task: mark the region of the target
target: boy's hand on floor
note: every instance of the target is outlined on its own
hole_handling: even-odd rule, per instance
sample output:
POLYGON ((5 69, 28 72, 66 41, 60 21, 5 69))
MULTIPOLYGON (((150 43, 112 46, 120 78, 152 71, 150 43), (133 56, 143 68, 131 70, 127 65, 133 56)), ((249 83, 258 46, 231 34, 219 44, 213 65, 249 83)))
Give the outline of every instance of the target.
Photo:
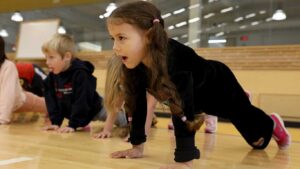
POLYGON ((57 125, 47 125, 41 129, 46 131, 50 130, 55 130, 59 129, 59 126, 57 125))
POLYGON ((112 153, 111 156, 113 158, 141 158, 143 156, 144 144, 139 144, 141 145, 133 145, 133 148, 127 150, 119 151, 112 153))
POLYGON ((57 132, 62 133, 71 133, 75 132, 75 129, 67 126, 66 127, 62 127, 58 129, 57 128, 57 132))
POLYGON ((104 139, 105 138, 110 138, 111 136, 111 132, 106 130, 104 130, 99 133, 94 134, 93 137, 96 138, 104 139))

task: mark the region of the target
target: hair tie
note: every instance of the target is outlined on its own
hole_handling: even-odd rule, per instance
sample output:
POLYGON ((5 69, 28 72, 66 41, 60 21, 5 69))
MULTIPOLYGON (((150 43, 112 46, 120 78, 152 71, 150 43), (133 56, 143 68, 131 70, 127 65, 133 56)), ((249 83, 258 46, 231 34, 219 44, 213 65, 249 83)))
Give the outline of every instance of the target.
POLYGON ((153 23, 159 23, 160 21, 160 20, 156 18, 156 19, 153 20, 153 23))

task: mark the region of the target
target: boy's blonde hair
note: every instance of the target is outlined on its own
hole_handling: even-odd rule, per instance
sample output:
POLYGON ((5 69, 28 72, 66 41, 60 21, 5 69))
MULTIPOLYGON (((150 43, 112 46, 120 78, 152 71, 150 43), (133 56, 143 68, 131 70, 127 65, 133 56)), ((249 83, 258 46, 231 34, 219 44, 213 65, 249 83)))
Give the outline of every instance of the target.
POLYGON ((112 56, 108 61, 107 66, 107 70, 105 86, 104 97, 104 105, 108 113, 115 113, 119 112, 121 107, 124 100, 124 94, 122 89, 120 85, 121 85, 122 65, 121 59, 120 58, 116 56, 112 56))
POLYGON ((49 53, 50 51, 54 51, 58 53, 63 58, 66 52, 70 52, 72 56, 74 56, 76 51, 76 48, 75 43, 72 37, 68 35, 64 34, 65 35, 59 34, 55 34, 50 40, 46 42, 42 45, 42 49, 43 53, 49 53))

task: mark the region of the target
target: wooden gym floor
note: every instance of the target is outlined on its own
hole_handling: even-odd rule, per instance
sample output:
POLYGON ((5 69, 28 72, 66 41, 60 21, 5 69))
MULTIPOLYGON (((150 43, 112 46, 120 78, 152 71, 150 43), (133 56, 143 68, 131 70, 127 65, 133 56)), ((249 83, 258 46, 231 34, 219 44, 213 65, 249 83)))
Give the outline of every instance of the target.
MULTIPOLYGON (((174 139, 172 131, 168 131, 166 127, 169 119, 159 117, 157 127, 152 129, 145 147, 145 154, 144 158, 136 159, 111 159, 108 155, 112 152, 130 147, 131 145, 116 137, 110 139, 98 140, 92 138, 90 132, 78 132, 70 134, 58 134, 54 132, 47 132, 41 131, 43 121, 40 117, 38 121, 32 122, 20 122, 9 125, 4 125, 0 126, 0 168, 3 169, 97 169, 156 169, 162 165, 173 161, 173 157, 174 139)), ((246 143, 231 124, 218 122, 218 130, 216 134, 205 134, 201 129, 196 136, 196 142, 197 146, 201 151, 201 156, 200 160, 195 160, 193 169, 264 169, 268 168, 273 169, 300 169, 300 129, 288 128, 292 136, 293 140, 291 146, 286 150, 279 150, 273 139, 265 150, 252 150, 246 143)), ((92 124, 91 134, 101 127, 104 124, 96 122, 92 124)))

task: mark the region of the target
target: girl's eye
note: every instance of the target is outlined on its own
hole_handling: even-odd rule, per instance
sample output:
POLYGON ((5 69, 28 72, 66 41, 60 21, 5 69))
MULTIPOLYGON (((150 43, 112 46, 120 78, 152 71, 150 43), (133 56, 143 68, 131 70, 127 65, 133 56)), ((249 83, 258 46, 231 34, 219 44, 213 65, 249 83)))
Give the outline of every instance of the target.
POLYGON ((124 40, 125 38, 126 37, 120 36, 119 35, 119 40, 124 40))
POLYGON ((112 37, 111 36, 111 40, 114 41, 114 38, 112 37))

